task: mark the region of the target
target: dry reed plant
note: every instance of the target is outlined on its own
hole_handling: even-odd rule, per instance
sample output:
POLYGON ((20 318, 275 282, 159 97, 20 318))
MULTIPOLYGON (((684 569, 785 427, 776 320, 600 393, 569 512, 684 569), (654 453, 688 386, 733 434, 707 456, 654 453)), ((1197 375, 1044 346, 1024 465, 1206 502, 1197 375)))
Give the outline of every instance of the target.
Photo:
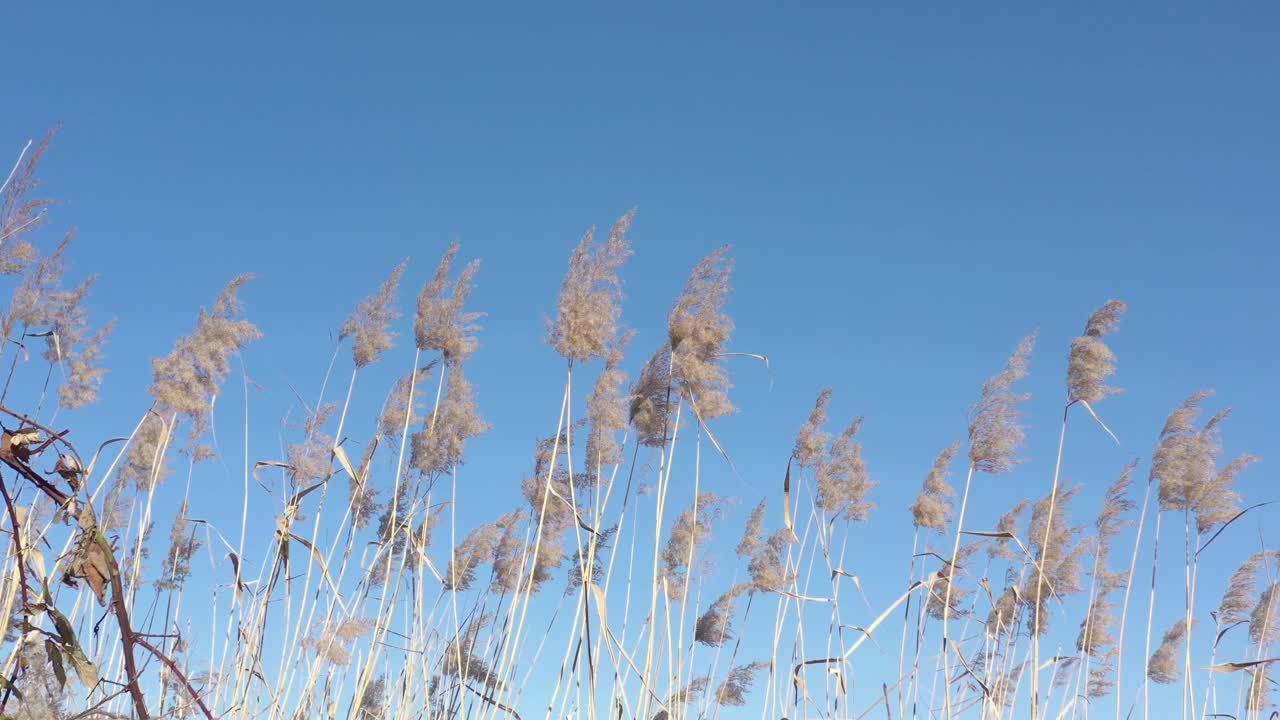
POLYGON ((732 320, 727 311, 732 263, 725 246, 698 261, 666 316, 666 335, 647 362, 628 356, 622 291, 635 211, 620 217, 602 241, 589 230, 572 250, 545 337, 566 368, 560 406, 543 408, 546 437, 530 437, 534 462, 512 461, 511 481, 476 476, 471 441, 488 430, 467 361, 479 350, 478 313, 468 306, 480 266, 450 243, 416 299, 412 348, 396 348, 395 337, 408 331, 396 297, 414 269, 404 261, 344 321, 320 386, 279 429, 278 451, 268 454, 245 407, 243 479, 216 489, 241 505, 238 519, 207 503, 204 458, 232 466, 220 398, 259 331, 238 300, 248 276, 234 278, 169 353, 153 360, 149 407, 104 443, 75 432, 79 409, 98 398, 109 324, 90 324, 92 279, 68 282, 71 236, 45 240, 51 203, 34 195, 46 140, 23 148, 0 188, 0 273, 13 292, 1 317, 9 375, 0 397, 1 601, 4 621, 0 718, 83 720, 94 718, 531 720, 535 717, 634 720, 807 717, 973 718, 1204 717, 1265 718, 1273 709, 1273 669, 1280 640, 1280 554, 1264 531, 1209 611, 1196 602, 1203 556, 1221 564, 1230 544, 1252 542, 1239 519, 1274 513, 1266 504, 1245 505, 1236 481, 1257 457, 1222 461, 1225 410, 1199 423, 1208 393, 1193 394, 1168 417, 1149 464, 1146 487, 1132 488, 1138 461, 1078 484, 1063 480, 1066 433, 1072 413, 1114 438, 1097 405, 1117 393, 1112 338, 1126 305, 1110 299, 1089 316, 1083 334, 1049 339, 1066 350, 1066 395, 1052 473, 1026 459, 1026 379, 1035 333, 1024 338, 968 411, 967 442, 895 466, 862 447, 862 417, 829 427, 840 394, 821 389, 800 426, 766 493, 741 509, 710 466, 756 488, 761 472, 732 462, 737 445, 716 420, 737 410, 729 397, 732 320), (929 468, 907 510, 914 530, 911 549, 893 547, 878 533, 880 490, 867 458, 885 484, 899 483, 898 468, 929 468), (1161 518, 1182 516, 1183 557, 1160 556, 1161 518), (896 555, 907 577, 872 576, 868 557, 896 555), (1016 473, 1016 484, 975 489, 974 477, 1016 473), (956 457, 968 460, 963 489, 950 480, 956 457), (1182 598, 1170 600, 1175 560, 1181 565, 1182 598), (1148 549, 1151 585, 1136 581, 1148 549), (469 500, 478 491, 489 502, 475 515, 469 500), (1147 646, 1139 646, 1133 624, 1146 624, 1147 646), (1152 649, 1154 622, 1169 629, 1152 649), (984 507, 995 492, 1006 512, 984 507))

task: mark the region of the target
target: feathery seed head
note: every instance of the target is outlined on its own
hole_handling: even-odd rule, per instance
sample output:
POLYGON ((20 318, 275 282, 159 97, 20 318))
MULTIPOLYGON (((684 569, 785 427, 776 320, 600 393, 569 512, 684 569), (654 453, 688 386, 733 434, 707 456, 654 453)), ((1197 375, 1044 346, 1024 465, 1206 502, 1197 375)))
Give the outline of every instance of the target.
POLYGON ((957 493, 947 480, 950 465, 959 448, 960 442, 955 442, 939 454, 925 480, 921 491, 910 508, 916 528, 923 527, 941 532, 945 531, 952 515, 953 509, 951 500, 957 493))
MULTIPOLYGON (((628 400, 621 393, 627 375, 610 360, 601 372, 587 400, 587 416, 590 425, 585 448, 588 469, 593 473, 607 465, 613 465, 622 462, 621 448, 616 439, 616 434, 626 430, 629 425, 627 416, 628 400)), ((604 473, 600 472, 600 481, 604 482, 604 473)))
POLYGON ((1027 399, 1029 395, 1013 393, 1012 386, 1027 375, 1029 358, 1037 335, 1034 331, 1023 339, 1008 360, 1003 371, 985 382, 979 401, 970 409, 969 437, 970 445, 969 454, 970 462, 976 470, 993 474, 1006 473, 1023 460, 1015 457, 1025 438, 1025 429, 1020 422, 1021 412, 1017 405, 1027 399))
POLYGON ((483 314, 474 312, 464 312, 463 307, 474 286, 472 281, 479 267, 479 260, 474 260, 463 269, 453 283, 452 291, 447 294, 449 272, 460 247, 456 239, 443 256, 431 280, 425 284, 419 295, 415 323, 415 338, 418 349, 425 351, 439 351, 446 362, 452 365, 461 364, 480 344, 473 334, 479 328, 474 322, 483 314))
POLYGON ((859 417, 849 424, 831 444, 825 460, 817 469, 817 497, 814 503, 822 510, 843 515, 846 521, 865 521, 868 513, 874 506, 867 498, 871 490, 877 483, 869 476, 862 454, 861 443, 855 440, 863 419, 859 417))
POLYGON ((733 322, 723 309, 730 288, 729 281, 733 263, 727 256, 729 246, 723 246, 702 259, 694 268, 684 288, 668 316, 671 374, 683 397, 691 401, 702 419, 706 420, 728 414, 735 410, 727 395, 730 384, 719 359, 733 329, 733 322))
POLYGON ((616 222, 604 244, 598 246, 594 239, 594 229, 588 231, 573 252, 569 268, 559 296, 557 320, 549 325, 548 341, 556 351, 570 361, 609 357, 616 340, 622 295, 621 283, 617 275, 618 269, 632 252, 626 234, 635 211, 631 210, 616 222))
POLYGON ((238 289, 253 276, 241 274, 223 288, 211 310, 201 310, 195 331, 190 335, 179 339, 169 355, 152 360, 154 378, 149 391, 161 409, 183 416, 192 422, 190 437, 194 439, 202 435, 207 425, 211 397, 217 395, 230 367, 229 358, 262 335, 254 324, 240 318, 242 305, 237 296, 238 289))
POLYGON ((1188 633, 1188 624, 1185 618, 1179 618, 1165 631, 1161 643, 1148 661, 1147 675, 1151 681, 1161 684, 1171 684, 1178 681, 1182 675, 1183 665, 1181 661, 1182 651, 1182 645, 1188 633))
POLYGON ((428 415, 424 421, 424 427, 412 437, 411 467, 426 476, 448 473, 454 466, 461 464, 466 441, 489 430, 490 426, 479 416, 472 386, 465 377, 460 367, 454 367, 448 379, 448 387, 434 415, 428 415))
POLYGON ((385 351, 391 348, 396 334, 390 330, 391 323, 401 315, 394 306, 398 282, 407 266, 408 260, 404 260, 394 268, 391 274, 380 287, 377 293, 362 300, 341 328, 339 337, 341 341, 349 337, 354 338, 352 346, 353 359, 357 367, 364 367, 378 360, 385 351))
POLYGON ((1068 398, 1070 402, 1082 401, 1092 404, 1120 390, 1106 386, 1105 381, 1115 370, 1114 354, 1101 338, 1114 330, 1127 306, 1123 301, 1112 299, 1099 308, 1090 316, 1083 334, 1072 340, 1067 374, 1068 398))
POLYGON ((636 429, 639 444, 660 447, 665 444, 671 433, 671 356, 670 349, 664 345, 658 349, 646 363, 631 390, 629 405, 629 421, 636 429))
POLYGON ((827 420, 827 407, 834 388, 827 387, 820 392, 806 422, 797 434, 792 455, 799 468, 816 468, 823 462, 827 445, 832 437, 822 429, 827 420))

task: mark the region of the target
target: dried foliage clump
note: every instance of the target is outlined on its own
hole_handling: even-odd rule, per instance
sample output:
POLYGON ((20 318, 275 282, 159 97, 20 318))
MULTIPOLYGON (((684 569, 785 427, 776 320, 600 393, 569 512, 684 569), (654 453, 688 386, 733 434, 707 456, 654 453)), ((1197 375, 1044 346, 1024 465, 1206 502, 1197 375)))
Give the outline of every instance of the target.
POLYGON ((1123 301, 1110 299, 1089 317, 1083 334, 1072 340, 1067 374, 1068 402, 1081 401, 1092 404, 1112 394, 1119 392, 1118 388, 1109 387, 1104 384, 1115 371, 1115 359, 1113 353, 1103 340, 1103 336, 1113 331, 1127 307, 1123 301))
POLYGON ((1020 420, 1022 413, 1018 406, 1030 396, 1013 392, 1011 387, 1028 374, 1029 357, 1034 346, 1036 333, 1032 332, 1022 340, 1007 361, 1003 371, 985 382, 979 401, 970 410, 969 433, 969 460, 977 471, 995 474, 1006 473, 1022 461, 1015 456, 1025 440, 1025 429, 1020 420))
POLYGON ((450 374, 447 389, 435 413, 425 419, 423 428, 412 437, 411 467, 426 476, 448 473, 453 467, 461 464, 466 441, 483 433, 491 427, 479 416, 472 386, 466 379, 460 367, 455 367, 450 374))
POLYGON ((1151 681, 1161 684, 1171 684, 1178 681, 1182 677, 1183 664, 1180 659, 1182 652, 1183 643, 1188 633, 1188 624, 1186 618, 1178 618, 1164 633, 1161 643, 1148 661, 1147 674, 1151 681))
POLYGON ((1195 421, 1201 410, 1200 405, 1209 393, 1202 390, 1190 396, 1170 414, 1163 429, 1151 463, 1150 479, 1159 482, 1159 509, 1188 512, 1195 514, 1198 533, 1203 533, 1227 521, 1239 511, 1239 497, 1233 486, 1238 473, 1257 460, 1256 456, 1244 455, 1234 460, 1221 469, 1217 469, 1217 459, 1221 452, 1220 425, 1230 412, 1229 408, 1216 414, 1201 427, 1196 428, 1195 421))
POLYGON ((732 261, 727 257, 728 246, 724 246, 705 257, 695 266, 684 288, 668 316, 669 344, 671 355, 671 376, 678 387, 682 398, 689 400, 702 420, 707 420, 734 412, 735 408, 728 398, 729 381, 720 361, 733 328, 733 322, 723 309, 729 290, 729 280, 732 270, 732 261))
POLYGON ((466 360, 479 344, 474 334, 478 329, 474 322, 483 314, 462 310, 473 287, 473 278, 479 268, 479 260, 472 261, 459 274, 449 290, 448 276, 460 246, 455 240, 443 256, 431 280, 425 284, 419 295, 415 320, 415 338, 418 349, 424 351, 438 351, 447 364, 456 365, 466 360))
POLYGON ((922 489, 909 509, 912 513, 914 525, 918 528, 925 528, 944 532, 952 517, 953 511, 952 499, 957 493, 947 480, 950 465, 959 449, 959 441, 944 450, 938 455, 923 484, 922 489))
POLYGON ((570 361, 583 361, 595 358, 607 359, 613 355, 621 310, 622 288, 616 272, 631 253, 630 242, 626 234, 634 215, 633 209, 619 219, 610 231, 605 243, 597 245, 594 239, 594 229, 588 231, 576 247, 571 257, 568 271, 559 294, 557 319, 549 325, 548 341, 556 351, 570 361))

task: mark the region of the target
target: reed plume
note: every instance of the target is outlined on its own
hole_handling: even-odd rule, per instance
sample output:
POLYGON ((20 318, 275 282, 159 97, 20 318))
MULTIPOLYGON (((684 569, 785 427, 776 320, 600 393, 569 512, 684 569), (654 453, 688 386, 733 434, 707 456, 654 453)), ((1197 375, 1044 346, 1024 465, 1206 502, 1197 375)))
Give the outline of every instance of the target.
POLYGON ((455 239, 441 259, 431 280, 426 283, 419 293, 415 321, 415 341, 419 351, 438 351, 447 364, 456 365, 466 360, 480 344, 474 334, 479 328, 474 322, 481 317, 481 313, 464 311, 463 308, 474 286, 472 281, 479 268, 479 260, 473 260, 458 274, 450 290, 448 277, 461 245, 455 239))
POLYGON ((1114 331, 1127 307, 1123 301, 1112 299, 1099 308, 1089 317, 1083 334, 1072 340, 1067 374, 1068 402, 1081 401, 1092 404, 1121 390, 1106 386, 1105 381, 1115 372, 1115 359, 1113 353, 1103 340, 1104 335, 1114 331))
POLYGON ((572 254, 568 272, 560 290, 557 320, 548 323, 548 341, 558 353, 570 361, 609 357, 613 354, 621 311, 622 290, 617 271, 632 251, 626 234, 635 213, 633 209, 619 219, 610 231, 605 243, 597 245, 594 239, 594 227, 585 234, 572 254))
POLYGON ((728 398, 729 381, 720 361, 733 328, 733 322, 723 309, 727 299, 732 262, 727 256, 728 246, 723 246, 702 259, 693 269, 684 289, 668 315, 669 345, 671 356, 671 375, 682 396, 690 401, 701 419, 707 420, 734 412, 735 408, 728 398))
POLYGON ((363 368, 381 358, 382 354, 392 347, 395 334, 389 327, 401 315, 395 307, 397 285, 409 261, 405 260, 396 266, 377 292, 361 301, 340 330, 339 340, 352 339, 352 356, 356 367, 363 368))
POLYGON ((832 441, 825 458, 816 470, 817 488, 816 507, 836 515, 842 515, 846 522, 865 522, 868 512, 875 506, 867 499, 871 490, 877 483, 869 475, 862 454, 861 443, 856 440, 863 418, 859 417, 852 422, 832 441))
POLYGON ((491 428, 479 415, 472 386, 458 366, 451 372, 445 393, 434 415, 424 420, 424 427, 412 436, 411 466, 424 476, 448 473, 454 466, 461 464, 466 442, 491 428))
POLYGON ((969 436, 969 460, 977 471, 993 474, 1007 473, 1023 460, 1015 456, 1025 440, 1025 427, 1019 422, 1023 412, 1017 406, 1030 395, 1014 393, 1011 387, 1027 375, 1029 358, 1034 346, 1036 333, 1032 332, 1021 341, 1000 373, 985 382, 979 401, 970 409, 969 436))
POLYGON ((938 455, 923 484, 922 489, 910 507, 915 527, 931 529, 940 532, 945 532, 954 512, 953 501, 957 493, 948 481, 949 467, 959 448, 959 441, 945 449, 938 455))
POLYGON ((767 670, 770 666, 769 662, 757 661, 733 667, 724 681, 716 691, 716 699, 721 705, 731 707, 745 707, 747 703, 746 697, 760 672, 767 670))
POLYGON ((1179 618, 1165 631, 1161 643, 1149 659, 1147 673, 1151 681, 1161 684, 1171 684, 1179 681, 1182 676, 1183 665, 1180 659, 1183 643, 1188 633, 1188 621, 1184 618, 1179 618))
POLYGON ((806 422, 797 433, 792 454, 799 468, 817 469, 824 462, 828 444, 831 440, 831 435, 823 430, 828 418, 827 409, 833 390, 830 386, 820 392, 806 422))

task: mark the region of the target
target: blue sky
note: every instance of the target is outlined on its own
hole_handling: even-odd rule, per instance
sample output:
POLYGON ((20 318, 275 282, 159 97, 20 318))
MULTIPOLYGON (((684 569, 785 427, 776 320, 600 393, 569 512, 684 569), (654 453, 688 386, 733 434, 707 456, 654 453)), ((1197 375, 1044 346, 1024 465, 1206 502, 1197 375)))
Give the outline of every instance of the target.
MULTIPOLYGON (((231 275, 257 273, 242 295, 266 337, 244 356, 248 373, 266 388, 254 398, 255 460, 278 456, 277 423, 293 402, 289 384, 314 397, 339 323, 403 256, 413 258, 402 295, 411 299, 451 238, 461 239, 463 256, 483 258, 473 305, 486 313, 483 346, 468 367, 492 432, 475 442, 461 477, 460 513, 516 486, 537 437, 555 426, 563 362, 540 341, 573 244, 589 225, 605 226, 635 205, 635 257, 625 268, 625 322, 640 331, 628 365, 633 371, 663 336, 667 308, 696 259, 723 243, 735 244, 734 350, 768 354, 772 373, 746 360, 733 366, 739 414, 717 426, 742 478, 713 465, 714 486, 750 505, 776 488, 794 434, 821 386, 834 385, 833 426, 863 413, 866 460, 880 485, 865 541, 902 550, 896 557, 866 557, 861 576, 894 578, 869 593, 891 600, 910 544, 909 503, 937 451, 964 434, 966 408, 1023 334, 1039 326, 1042 340, 1032 364, 1029 461, 1013 478, 983 478, 974 511, 991 521, 1017 497, 1045 493, 1051 472, 1067 345, 1096 305, 1117 296, 1132 306, 1114 343, 1125 393, 1099 408, 1124 443, 1121 449, 1083 422, 1070 435, 1065 474, 1087 485, 1078 517, 1091 517, 1102 489, 1131 456, 1148 457, 1166 413, 1196 388, 1216 388, 1211 407, 1235 406, 1226 434, 1228 456, 1249 450, 1265 457, 1239 481, 1248 500, 1272 499, 1280 383, 1275 373, 1280 171, 1280 44, 1273 42, 1280 11, 1273 4, 879 7, 838 4, 473 5, 446 9, 406 3, 372 9, 351 4, 80 5, 22 2, 1 10, 9 82, 0 114, 0 146, 14 151, 55 123, 64 125, 44 168, 59 227, 79 226, 73 270, 100 274, 92 306, 98 318, 118 317, 103 405, 83 413, 89 445, 130 428, 147 406, 148 358, 165 352, 231 275)), ((357 412, 374 413, 392 379, 412 362, 409 340, 364 378, 357 412)), ((193 490, 218 515, 222 482, 239 483, 236 460, 225 470, 201 468, 193 490)), ((1223 562, 1232 565, 1257 543, 1255 526, 1222 539, 1223 562)))

